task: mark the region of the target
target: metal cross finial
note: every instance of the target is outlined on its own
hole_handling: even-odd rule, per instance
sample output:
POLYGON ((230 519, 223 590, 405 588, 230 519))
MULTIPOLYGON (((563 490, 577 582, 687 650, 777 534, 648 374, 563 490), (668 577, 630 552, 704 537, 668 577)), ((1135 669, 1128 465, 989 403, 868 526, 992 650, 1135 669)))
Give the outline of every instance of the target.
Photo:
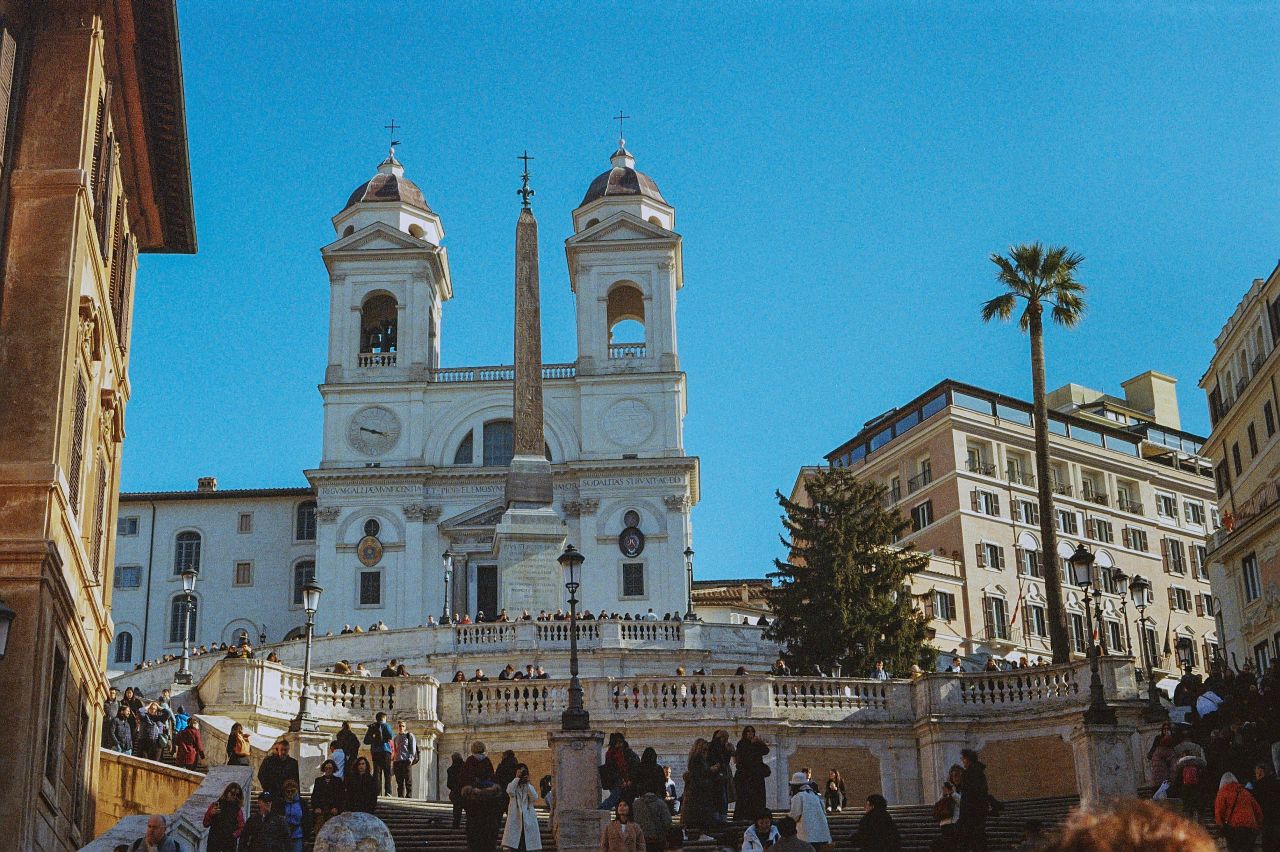
POLYGON ((619 114, 613 118, 619 122, 619 149, 625 149, 624 126, 625 120, 631 118, 631 116, 627 116, 620 108, 619 114))
POLYGON ((392 157, 394 157, 394 147, 399 144, 399 141, 395 139, 395 132, 397 129, 401 129, 401 126, 396 124, 393 118, 389 125, 384 126, 384 129, 389 129, 389 152, 392 157))
POLYGON ((516 157, 524 162, 524 168, 522 176, 522 187, 516 193, 522 197, 522 206, 527 210, 530 206, 530 198, 535 195, 535 191, 529 187, 529 182, 530 174, 528 168, 528 162, 534 158, 527 154, 527 148, 522 155, 516 157))

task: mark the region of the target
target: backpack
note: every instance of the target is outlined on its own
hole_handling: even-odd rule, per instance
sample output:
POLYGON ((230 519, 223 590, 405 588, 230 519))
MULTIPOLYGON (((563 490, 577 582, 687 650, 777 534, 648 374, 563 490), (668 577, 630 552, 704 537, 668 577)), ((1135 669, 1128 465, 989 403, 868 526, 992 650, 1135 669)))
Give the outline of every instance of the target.
POLYGON ((1201 777, 1201 768, 1197 765, 1193 763, 1183 767, 1180 779, 1182 786, 1196 786, 1200 783, 1201 777))

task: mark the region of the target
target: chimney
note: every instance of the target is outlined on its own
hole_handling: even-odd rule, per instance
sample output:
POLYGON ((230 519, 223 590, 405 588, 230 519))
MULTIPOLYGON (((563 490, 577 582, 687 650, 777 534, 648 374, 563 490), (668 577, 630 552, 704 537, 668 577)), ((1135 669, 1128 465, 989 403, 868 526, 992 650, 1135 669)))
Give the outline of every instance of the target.
POLYGON ((1150 370, 1121 383, 1124 389, 1126 402, 1131 408, 1149 414, 1156 423, 1174 429, 1180 429, 1180 417, 1177 398, 1175 378, 1155 371, 1150 370))
POLYGON ((217 481, 216 477, 208 476, 198 478, 197 485, 197 492, 212 492, 217 490, 217 481))

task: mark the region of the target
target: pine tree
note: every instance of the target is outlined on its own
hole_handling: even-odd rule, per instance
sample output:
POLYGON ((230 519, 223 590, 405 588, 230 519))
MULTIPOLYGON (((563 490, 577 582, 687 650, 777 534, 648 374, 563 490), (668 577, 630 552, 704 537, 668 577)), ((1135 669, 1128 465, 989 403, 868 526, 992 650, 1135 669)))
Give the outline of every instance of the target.
POLYGON ((909 524, 898 512, 882 507, 885 486, 858 480, 850 469, 830 468, 821 470, 806 483, 808 505, 775 494, 784 511, 782 543, 788 548, 788 561, 775 560, 774 585, 767 593, 774 619, 766 635, 784 644, 784 657, 796 674, 811 674, 817 666, 827 673, 838 664, 845 676, 866 676, 880 659, 895 676, 906 676, 913 664, 931 664, 934 655, 927 645, 925 615, 913 607, 909 576, 928 567, 928 556, 894 544, 909 524))

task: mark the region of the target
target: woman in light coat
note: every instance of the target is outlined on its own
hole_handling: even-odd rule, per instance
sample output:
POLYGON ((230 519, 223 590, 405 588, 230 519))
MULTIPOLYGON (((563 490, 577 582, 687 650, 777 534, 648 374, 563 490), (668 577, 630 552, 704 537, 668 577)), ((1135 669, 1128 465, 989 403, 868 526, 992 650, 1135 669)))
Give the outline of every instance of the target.
POLYGON ((529 781, 529 771, 527 765, 520 763, 516 766, 516 776, 505 788, 509 800, 505 826, 501 842, 504 849, 517 850, 541 850, 540 833, 534 802, 537 797, 537 792, 529 781))

